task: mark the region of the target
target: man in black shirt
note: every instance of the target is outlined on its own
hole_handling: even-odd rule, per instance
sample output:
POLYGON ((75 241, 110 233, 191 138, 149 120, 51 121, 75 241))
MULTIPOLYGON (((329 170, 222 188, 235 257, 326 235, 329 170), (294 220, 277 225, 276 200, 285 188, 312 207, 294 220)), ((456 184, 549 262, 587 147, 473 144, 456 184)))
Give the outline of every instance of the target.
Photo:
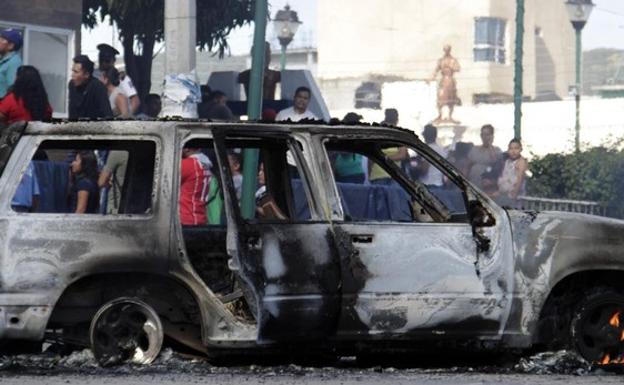
POLYGON ((94 63, 85 55, 78 55, 73 60, 71 80, 69 83, 69 119, 86 118, 92 119, 103 118, 112 118, 113 116, 107 91, 101 81, 93 77, 94 63))

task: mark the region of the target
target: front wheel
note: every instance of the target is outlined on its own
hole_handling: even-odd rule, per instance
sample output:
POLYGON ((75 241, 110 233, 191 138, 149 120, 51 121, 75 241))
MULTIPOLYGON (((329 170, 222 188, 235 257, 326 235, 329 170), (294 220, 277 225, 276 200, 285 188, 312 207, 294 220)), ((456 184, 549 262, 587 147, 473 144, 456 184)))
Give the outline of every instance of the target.
POLYGON ((164 335, 162 324, 158 315, 154 309, 146 303, 136 298, 121 297, 104 304, 93 317, 89 331, 91 348, 96 359, 100 365, 106 366, 124 363, 149 364, 157 357, 162 347, 164 335))
POLYGON ((591 363, 606 364, 624 363, 624 295, 611 288, 597 288, 588 292, 574 311, 570 325, 571 339, 572 344, 581 356, 591 363))

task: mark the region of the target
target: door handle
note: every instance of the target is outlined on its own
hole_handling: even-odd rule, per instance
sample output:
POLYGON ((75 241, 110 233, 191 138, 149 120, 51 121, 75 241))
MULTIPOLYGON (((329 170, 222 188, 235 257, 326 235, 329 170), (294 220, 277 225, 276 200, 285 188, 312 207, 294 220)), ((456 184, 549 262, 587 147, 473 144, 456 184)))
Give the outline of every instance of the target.
POLYGON ((373 235, 369 234, 353 234, 352 233, 351 238, 352 243, 372 243, 374 238, 373 235))
POLYGON ((247 243, 248 249, 258 251, 262 250, 262 239, 263 238, 259 237, 252 236, 248 238, 247 243))

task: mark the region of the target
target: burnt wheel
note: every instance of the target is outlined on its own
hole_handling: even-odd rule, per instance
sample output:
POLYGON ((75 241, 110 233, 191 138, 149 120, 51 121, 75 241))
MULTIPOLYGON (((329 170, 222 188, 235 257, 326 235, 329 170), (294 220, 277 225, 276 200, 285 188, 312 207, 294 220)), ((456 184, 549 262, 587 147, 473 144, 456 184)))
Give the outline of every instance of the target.
POLYGON ((152 362, 157 356, 162 348, 163 338, 163 327, 157 314, 153 308, 144 302, 136 298, 122 297, 111 301, 103 305, 94 316, 91 323, 89 332, 91 348, 96 359, 100 365, 106 366, 124 363, 147 364, 152 362))
POLYGON ((574 312, 571 323, 571 340, 578 353, 589 362, 603 364, 624 363, 624 295, 610 288, 599 288, 589 292, 580 303, 574 312))

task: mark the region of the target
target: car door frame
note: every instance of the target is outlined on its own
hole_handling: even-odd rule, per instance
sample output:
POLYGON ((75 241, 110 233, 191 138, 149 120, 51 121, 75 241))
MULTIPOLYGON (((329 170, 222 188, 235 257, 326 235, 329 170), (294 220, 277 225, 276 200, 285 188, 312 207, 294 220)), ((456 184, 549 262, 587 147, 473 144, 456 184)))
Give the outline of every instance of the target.
POLYGON ((243 284, 252 294, 256 302, 258 344, 293 343, 299 341, 320 341, 330 338, 335 334, 340 310, 340 269, 331 234, 332 226, 329 220, 324 218, 312 187, 313 175, 297 142, 302 143, 306 149, 306 138, 283 129, 259 131, 243 127, 217 129, 213 133, 222 182, 227 192, 224 196, 228 229, 227 249, 231 259, 230 267, 238 272, 243 284), (260 222, 245 221, 242 217, 227 159, 227 141, 245 138, 284 140, 292 154, 297 165, 306 194, 311 216, 310 221, 260 222), (293 255, 285 253, 292 248, 297 251, 296 262, 293 255))
MULTIPOLYGON (((455 171, 451 165, 409 133, 389 133, 358 131, 350 128, 348 139, 376 139, 396 142, 418 149, 427 160, 441 169, 464 191, 465 202, 469 217, 469 225, 476 252, 472 274, 482 280, 486 277, 495 276, 491 281, 499 285, 499 295, 494 302, 485 298, 478 305, 491 310, 497 306, 501 309, 497 317, 496 324, 489 325, 487 330, 481 330, 490 338, 500 339, 509 315, 513 290, 513 255, 511 235, 505 211, 483 195, 455 171), (490 216, 491 222, 485 226, 475 223, 471 212, 473 207, 477 207, 490 216)), ((395 327, 396 334, 392 332, 392 319, 397 314, 392 314, 380 323, 390 323, 390 330, 370 328, 372 324, 364 322, 354 309, 354 298, 349 298, 349 288, 363 288, 370 277, 367 267, 359 257, 362 249, 352 243, 354 235, 345 230, 345 215, 341 204, 340 197, 324 142, 330 138, 342 139, 346 137, 338 130, 314 136, 314 143, 320 155, 319 167, 326 176, 323 180, 334 215, 335 234, 342 238, 341 259, 344 294, 343 300, 344 316, 340 319, 342 338, 360 338, 365 335, 375 338, 394 338, 408 333, 418 337, 443 335, 448 336, 470 335, 470 321, 463 324, 459 321, 454 325, 442 325, 427 329, 395 327)), ((392 174, 394 179, 399 179, 414 198, 416 191, 428 195, 431 200, 438 201, 427 190, 423 192, 390 162, 386 161, 387 171, 392 174)), ((447 223, 432 223, 428 224, 408 223, 400 226, 428 226, 439 227, 447 223)), ((448 302, 441 301, 440 305, 442 309, 448 302)), ((368 226, 384 226, 380 222, 368 226)), ((366 229, 366 222, 357 222, 362 225, 366 229)))

